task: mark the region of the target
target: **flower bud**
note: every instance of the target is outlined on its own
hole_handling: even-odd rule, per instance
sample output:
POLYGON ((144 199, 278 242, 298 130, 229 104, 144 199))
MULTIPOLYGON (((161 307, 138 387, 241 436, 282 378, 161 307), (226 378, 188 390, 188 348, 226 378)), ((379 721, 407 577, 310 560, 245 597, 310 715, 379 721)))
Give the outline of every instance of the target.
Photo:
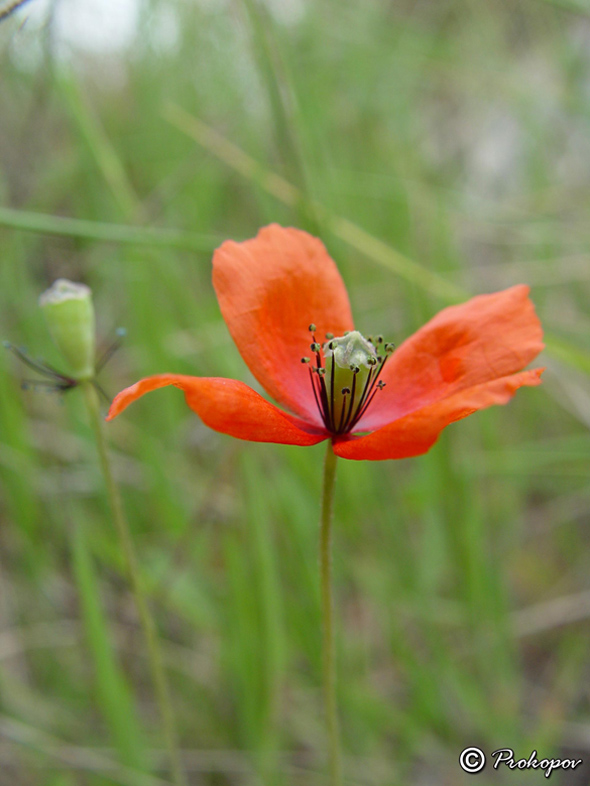
POLYGON ((73 376, 77 379, 88 379, 93 377, 95 372, 95 319, 91 291, 87 286, 59 278, 39 299, 39 304, 44 313, 51 336, 69 365, 73 376))

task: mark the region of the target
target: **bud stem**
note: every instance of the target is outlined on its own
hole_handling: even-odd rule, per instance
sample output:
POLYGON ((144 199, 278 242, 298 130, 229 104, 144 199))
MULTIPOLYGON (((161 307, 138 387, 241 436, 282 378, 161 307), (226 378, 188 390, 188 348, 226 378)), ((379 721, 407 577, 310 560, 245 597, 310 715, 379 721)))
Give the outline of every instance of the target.
POLYGON ((188 786, 181 764, 178 743, 176 725, 171 702, 168 681, 163 664, 156 626, 144 593, 142 587, 138 561, 128 523, 125 516, 119 491, 114 479, 103 429, 98 396, 96 389, 90 381, 84 381, 81 385, 84 393, 90 422, 93 430, 100 462, 113 519, 120 541, 140 621, 146 641, 152 679, 161 717, 166 745, 168 749, 172 778, 175 786, 188 786))

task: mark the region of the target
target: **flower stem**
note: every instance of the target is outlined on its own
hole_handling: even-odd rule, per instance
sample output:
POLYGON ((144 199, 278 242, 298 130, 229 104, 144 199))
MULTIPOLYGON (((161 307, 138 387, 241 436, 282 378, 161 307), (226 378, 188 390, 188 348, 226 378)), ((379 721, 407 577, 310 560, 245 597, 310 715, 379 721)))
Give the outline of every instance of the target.
POLYGON ((82 384, 89 417, 94 434, 112 515, 122 548, 138 614, 146 641, 151 674, 162 722, 165 740, 169 755, 171 772, 175 786, 186 786, 187 782, 181 764, 178 743, 176 725, 171 702, 168 681, 163 664, 156 626, 141 585, 139 566, 130 531, 123 509, 121 498, 112 471, 106 441, 103 430, 98 394, 91 381, 87 381, 82 384))
POLYGON ((333 627, 332 570, 331 545, 331 530, 334 490, 337 457, 333 452, 331 442, 328 442, 324 465, 320 527, 320 551, 323 645, 323 682, 324 702, 329 749, 330 786, 342 786, 342 769, 336 695, 336 676, 335 649, 333 627))

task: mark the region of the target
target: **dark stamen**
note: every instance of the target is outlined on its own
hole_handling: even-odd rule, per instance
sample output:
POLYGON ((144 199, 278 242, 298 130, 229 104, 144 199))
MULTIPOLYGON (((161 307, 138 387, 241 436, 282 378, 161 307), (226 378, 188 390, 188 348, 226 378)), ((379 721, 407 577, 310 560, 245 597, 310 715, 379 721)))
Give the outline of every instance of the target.
POLYGON ((339 424, 337 433, 342 433, 343 429, 344 417, 346 410, 346 402, 347 404, 346 398, 347 394, 350 394, 350 389, 344 388, 342 391, 343 397, 342 406, 339 424))
POLYGON ((323 407, 320 406, 320 403, 313 374, 311 369, 309 369, 310 379, 315 400, 325 426, 328 428, 328 426, 324 412, 323 407))
POLYGON ((330 402, 331 423, 333 429, 334 426, 334 398, 335 364, 335 354, 333 351, 332 354, 331 379, 330 381, 331 385, 330 402))
POLYGON ((375 389, 367 401, 363 409, 357 415, 351 427, 353 427, 360 419, 364 414, 372 402, 376 395, 379 389, 375 389))
POLYGON ((350 425, 351 430, 355 426, 366 411, 370 405, 377 391, 374 388, 378 381, 383 368, 389 356, 388 354, 385 358, 381 358, 379 367, 374 377, 366 394, 366 402, 359 402, 359 406, 353 420, 350 425))
POLYGON ((358 404, 357 411, 363 406, 367 396, 368 396, 371 383, 373 379, 374 368, 371 368, 369 374, 367 378, 358 404))
POLYGON ((352 387, 350 401, 348 411, 343 428, 343 430, 347 430, 348 424, 351 417, 354 402, 356 387, 357 372, 353 372, 354 374, 352 383, 352 387))
POLYGON ((320 390, 320 394, 323 407, 325 415, 324 417, 324 421, 328 430, 332 430, 331 415, 329 404, 327 391, 325 382, 324 375, 319 375, 320 390))

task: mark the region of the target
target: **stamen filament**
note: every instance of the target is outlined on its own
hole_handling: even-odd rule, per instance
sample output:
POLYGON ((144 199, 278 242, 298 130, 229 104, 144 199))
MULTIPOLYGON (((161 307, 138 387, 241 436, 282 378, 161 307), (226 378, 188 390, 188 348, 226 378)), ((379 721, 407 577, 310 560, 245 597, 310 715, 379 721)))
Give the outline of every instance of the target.
POLYGON ((382 359, 376 374, 371 383, 370 389, 367 394, 367 399, 365 403, 360 403, 354 418, 349 427, 351 429, 357 424, 368 408, 378 390, 374 390, 376 384, 389 355, 385 355, 382 359))
POLYGON ((332 429, 334 429, 334 393, 335 371, 335 357, 333 351, 332 356, 332 360, 331 379, 330 383, 331 389, 331 393, 330 400, 331 404, 330 408, 332 429))
POLYGON ((356 373, 353 373, 353 379, 351 389, 351 394, 348 412, 343 429, 344 431, 347 430, 348 425, 351 415, 354 403, 355 394, 356 388, 356 377, 357 377, 356 373))
POLYGON ((342 409, 341 410, 340 420, 337 433, 342 433, 343 429, 344 416, 346 411, 346 400, 347 394, 343 393, 342 409))
POLYGON ((374 368, 371 368, 363 389, 363 391, 359 400, 359 403, 357 409, 357 413, 362 406, 363 406, 365 401, 368 394, 369 388, 373 379, 373 374, 376 373, 374 368))
POLYGON ((310 376, 310 380, 316 403, 317 406, 325 426, 328 428, 328 424, 326 421, 325 413, 323 408, 320 404, 313 374, 313 372, 310 367, 309 372, 310 376))
POLYGON ((327 429, 331 431, 333 430, 332 415, 329 404, 328 397, 325 380, 325 376, 319 375, 318 374, 320 382, 320 390, 323 404, 326 416, 325 421, 327 429))

